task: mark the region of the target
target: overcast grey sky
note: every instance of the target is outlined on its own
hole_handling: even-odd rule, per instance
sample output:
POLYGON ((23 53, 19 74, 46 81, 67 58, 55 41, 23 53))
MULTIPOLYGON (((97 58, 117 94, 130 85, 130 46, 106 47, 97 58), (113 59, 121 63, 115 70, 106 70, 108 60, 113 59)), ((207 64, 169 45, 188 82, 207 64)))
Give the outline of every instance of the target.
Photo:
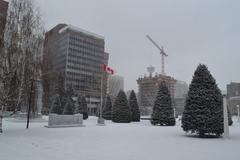
POLYGON ((137 89, 136 79, 141 75, 146 74, 146 67, 150 65, 155 66, 157 72, 161 72, 161 60, 158 50, 146 39, 145 35, 149 34, 159 45, 163 45, 168 56, 166 60, 166 74, 181 80, 190 83, 195 69, 199 63, 206 64, 215 78, 221 89, 226 90, 226 84, 232 81, 240 81, 240 73, 239 69, 240 63, 240 1, 236 0, 138 0, 41 0, 37 0, 41 10, 47 31, 59 23, 65 23, 74 25, 84 29, 101 35, 105 37, 105 50, 110 53, 109 65, 117 70, 117 74, 125 77, 125 90, 133 89, 137 89))

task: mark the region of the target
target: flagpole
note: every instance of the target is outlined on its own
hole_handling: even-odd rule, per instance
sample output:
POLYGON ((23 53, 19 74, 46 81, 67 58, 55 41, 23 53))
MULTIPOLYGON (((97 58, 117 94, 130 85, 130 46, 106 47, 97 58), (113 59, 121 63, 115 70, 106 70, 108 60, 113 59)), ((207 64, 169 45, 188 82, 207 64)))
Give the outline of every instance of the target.
POLYGON ((103 73, 101 76, 101 99, 100 112, 100 119, 102 119, 102 112, 103 98, 103 73))
POLYGON ((2 105, 0 112, 0 133, 4 132, 3 131, 2 127, 3 115, 3 107, 2 105))
POLYGON ((103 105, 103 80, 105 73, 111 72, 112 76, 114 74, 114 70, 109 67, 105 64, 103 64, 103 68, 104 72, 102 72, 101 77, 101 90, 100 101, 99 116, 97 125, 105 125, 105 122, 102 116, 102 112, 103 108, 102 109, 103 105))
POLYGON ((104 124, 105 126, 105 122, 103 118, 102 117, 102 112, 103 98, 103 72, 101 75, 101 89, 100 102, 99 113, 100 111, 98 121, 97 125, 103 126, 104 124))

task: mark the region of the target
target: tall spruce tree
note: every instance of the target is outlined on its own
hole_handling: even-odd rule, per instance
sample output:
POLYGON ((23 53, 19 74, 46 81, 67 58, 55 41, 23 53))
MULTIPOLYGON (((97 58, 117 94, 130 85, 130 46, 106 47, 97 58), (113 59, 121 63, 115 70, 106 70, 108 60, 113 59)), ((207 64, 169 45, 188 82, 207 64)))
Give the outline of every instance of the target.
POLYGON ((70 84, 67 89, 66 92, 65 96, 66 95, 65 99, 66 97, 66 102, 64 106, 64 112, 62 112, 66 115, 71 115, 75 113, 75 108, 73 99, 72 99, 74 95, 74 92, 72 84, 70 84))
POLYGON ((206 135, 213 135, 220 136, 223 132, 223 106, 222 108, 223 103, 222 96, 221 92, 216 83, 215 80, 210 73, 208 69, 205 65, 200 64, 197 68, 195 72, 189 89, 187 98, 182 118, 182 127, 184 131, 194 133, 202 137, 206 135))
POLYGON ((66 96, 65 93, 66 93, 64 85, 65 84, 64 77, 62 73, 59 73, 57 77, 57 79, 55 85, 55 94, 58 94, 60 96, 60 100, 61 98, 66 96))
POLYGON ((151 117, 151 122, 153 125, 170 126, 174 126, 175 124, 175 120, 174 113, 172 105, 171 97, 167 86, 165 82, 161 82, 159 87, 159 91, 158 91, 156 99, 154 103, 153 110, 151 117))
POLYGON ((57 77, 57 80, 55 84, 55 96, 56 94, 60 101, 59 109, 62 115, 62 113, 63 113, 66 102, 67 96, 66 98, 66 93, 64 85, 65 84, 64 81, 64 77, 62 73, 59 73, 57 77))
POLYGON ((71 99, 74 95, 74 91, 73 86, 74 85, 70 84, 67 89, 66 92, 66 96, 71 97, 71 99))
POLYGON ((135 122, 139 122, 140 120, 140 113, 139 106, 137 100, 136 95, 133 89, 130 94, 129 100, 129 104, 131 111, 131 118, 132 118, 131 120, 135 122))
POLYGON ((50 111, 50 113, 60 114, 58 115, 62 114, 61 104, 60 97, 58 94, 56 95, 55 95, 54 99, 53 99, 50 111))
POLYGON ((84 96, 82 97, 79 96, 77 102, 77 109, 76 107, 77 112, 75 113, 79 113, 83 115, 83 119, 86 120, 88 117, 88 113, 87 104, 86 100, 84 96))
POLYGON ((112 104, 110 96, 108 95, 107 97, 105 106, 104 106, 102 115, 104 119, 109 120, 113 119, 112 118, 112 104))
POLYGON ((131 114, 130 107, 129 107, 127 98, 125 92, 121 90, 118 94, 118 95, 114 104, 112 112, 112 121, 118 123, 127 123, 131 122, 131 114))
POLYGON ((67 97, 66 103, 64 107, 64 113, 63 111, 64 115, 73 115, 75 112, 74 104, 72 98, 71 97, 67 97))

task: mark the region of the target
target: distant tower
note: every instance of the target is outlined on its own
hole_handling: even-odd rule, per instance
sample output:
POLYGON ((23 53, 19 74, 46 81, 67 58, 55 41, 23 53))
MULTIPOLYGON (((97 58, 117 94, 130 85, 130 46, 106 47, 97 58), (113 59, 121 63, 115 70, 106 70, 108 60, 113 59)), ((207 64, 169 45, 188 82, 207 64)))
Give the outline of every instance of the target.
POLYGON ((148 68, 147 66, 147 71, 149 72, 149 76, 152 77, 152 73, 153 74, 155 70, 155 66, 154 68, 151 64, 148 68))

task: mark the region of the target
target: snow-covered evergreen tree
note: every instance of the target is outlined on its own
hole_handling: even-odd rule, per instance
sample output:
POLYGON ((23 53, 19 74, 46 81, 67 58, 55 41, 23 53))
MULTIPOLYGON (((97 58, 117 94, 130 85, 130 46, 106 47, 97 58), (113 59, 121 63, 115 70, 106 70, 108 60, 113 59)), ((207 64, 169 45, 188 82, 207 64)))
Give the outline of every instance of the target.
POLYGON ((131 111, 131 120, 135 122, 141 121, 140 120, 140 113, 139 106, 137 100, 136 95, 133 89, 130 94, 129 100, 129 104, 131 111))
POLYGON ((75 109, 73 101, 71 97, 67 97, 66 103, 64 107, 64 113, 63 111, 64 115, 73 115, 75 113, 75 109))
POLYGON ((50 113, 53 113, 61 115, 62 114, 62 110, 64 110, 60 107, 62 107, 61 104, 60 97, 57 93, 57 95, 55 95, 54 100, 53 98, 52 105, 50 111, 50 113))
POLYGON ((67 98, 67 97, 64 85, 65 84, 64 79, 64 77, 62 73, 59 73, 57 78, 57 82, 55 84, 55 95, 58 95, 60 100, 60 104, 59 108, 61 109, 61 113, 63 113, 67 98))
POLYGON ((55 84, 55 94, 58 94, 60 96, 60 100, 63 96, 64 98, 66 96, 65 92, 66 93, 64 85, 65 85, 65 81, 64 78, 63 73, 59 73, 57 77, 57 80, 55 84))
POLYGON ((175 124, 175 120, 174 113, 172 105, 171 97, 169 91, 169 90, 165 82, 161 82, 159 88, 159 92, 158 90, 157 96, 154 103, 153 110, 151 117, 151 123, 154 125, 174 126, 175 124))
POLYGON ((74 91, 73 86, 74 85, 70 84, 67 89, 66 92, 66 96, 71 97, 71 99, 74 95, 74 91))
POLYGON ((208 134, 219 136, 223 133, 223 106, 222 108, 223 102, 221 92, 216 83, 214 79, 208 69, 205 65, 200 64, 197 68, 194 74, 192 81, 190 85, 186 102, 182 118, 182 127, 184 131, 198 134, 199 136, 210 135, 208 134))
POLYGON ((129 107, 127 98, 125 92, 121 90, 118 94, 118 95, 115 101, 112 112, 112 121, 118 123, 127 123, 131 122, 131 114, 130 107, 129 107))
POLYGON ((71 115, 75 113, 75 108, 73 99, 72 99, 74 95, 74 92, 72 84, 70 84, 67 89, 66 92, 65 96, 66 95, 65 99, 66 97, 66 102, 64 106, 64 112, 62 112, 66 115, 71 115))
POLYGON ((77 100, 76 111, 76 113, 79 113, 83 115, 83 119, 86 120, 88 117, 88 112, 86 99, 83 95, 82 98, 80 95, 77 100))
POLYGON ((102 115, 104 119, 109 120, 111 120, 112 116, 112 104, 110 96, 108 94, 106 101, 105 106, 104 106, 102 115))

